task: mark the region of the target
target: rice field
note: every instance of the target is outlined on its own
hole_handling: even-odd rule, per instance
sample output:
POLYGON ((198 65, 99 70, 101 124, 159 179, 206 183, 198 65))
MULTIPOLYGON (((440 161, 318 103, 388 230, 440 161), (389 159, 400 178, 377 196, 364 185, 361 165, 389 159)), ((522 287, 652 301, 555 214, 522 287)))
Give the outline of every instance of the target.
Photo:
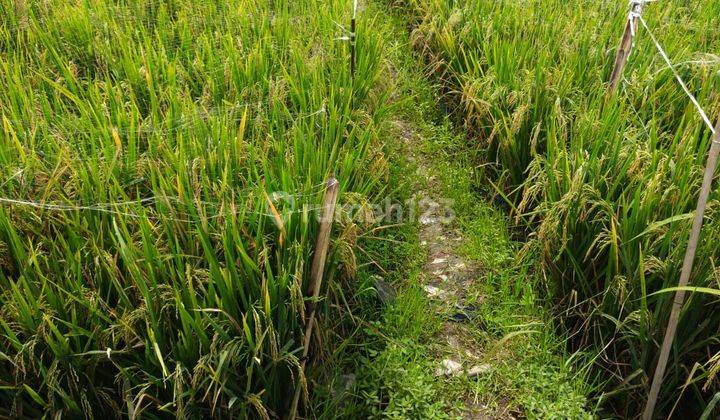
MULTIPOLYGON (((479 188, 503 197, 518 226, 528 237, 527 253, 539 255, 547 293, 569 338, 569 351, 590 354, 581 362, 596 378, 598 402, 605 412, 628 418, 641 414, 670 312, 673 294, 656 292, 677 285, 711 134, 641 25, 617 95, 608 95, 607 86, 619 40, 628 17, 627 2, 495 1, 410 0, 396 3, 408 9, 415 18, 413 37, 415 47, 428 62, 431 75, 439 80, 456 121, 472 133, 475 140, 468 147, 485 169, 476 181, 479 188)), ((648 2, 642 15, 688 86, 714 122, 720 114, 720 29, 718 2, 708 1, 690 2, 648 2)), ((714 296, 695 293, 686 298, 656 413, 699 415, 720 389, 716 380, 720 347, 720 321, 714 296)), ((720 228, 716 214, 719 194, 713 191, 690 285, 718 288, 716 237, 720 228)))
MULTIPOLYGON (((370 17, 359 17, 355 75, 351 78, 346 38, 352 8, 346 1, 211 1, 177 0, 157 2, 105 1, 1 1, 0 6, 0 333, 0 417, 129 417, 277 417, 288 413, 292 395, 299 389, 306 403, 309 381, 301 367, 306 291, 309 285, 310 263, 326 181, 331 175, 340 180, 341 199, 362 203, 387 190, 388 170, 377 128, 387 116, 386 90, 380 81, 383 41, 377 32, 367 31, 370 17)), ((371 228, 348 217, 334 228, 323 292, 329 302, 339 300, 338 282, 352 277, 359 260, 356 244, 371 228)), ((310 357, 318 357, 332 344, 318 340, 310 357)), ((321 304, 321 318, 331 308, 321 304)))
MULTIPOLYGON (((608 92, 608 82, 629 7, 622 1, 579 1, 405 0, 361 2, 356 28, 352 29, 353 0, 252 1, 0 0, 0 418, 124 417, 131 418, 292 418, 294 395, 300 395, 300 416, 331 417, 337 405, 321 401, 330 412, 313 412, 315 400, 333 397, 315 368, 333 369, 342 357, 372 360, 377 343, 351 342, 378 325, 364 316, 378 310, 361 306, 373 287, 364 280, 401 245, 394 239, 367 246, 393 228, 373 219, 371 207, 397 193, 387 127, 396 122, 398 105, 418 97, 398 98, 397 49, 412 47, 439 89, 443 105, 477 167, 474 178, 476 191, 500 199, 524 245, 522 266, 532 266, 563 342, 559 347, 573 371, 590 379, 594 390, 588 410, 605 417, 635 418, 642 414, 673 302, 669 288, 677 285, 712 134, 656 49, 648 31, 641 25, 617 92, 608 92), (339 202, 319 302, 307 297, 323 199, 331 176, 340 181, 339 202), (411 25, 410 47, 388 36, 387 8, 400 12, 411 25), (318 324, 306 359, 303 341, 311 307, 318 308, 318 324)), ((656 411, 662 417, 709 414, 720 399, 720 333, 718 249, 720 192, 712 191, 690 284, 707 290, 687 294, 656 411)), ((720 114, 720 3, 712 0, 646 3, 642 16, 713 123, 720 114)), ((422 376, 421 395, 441 395, 419 363, 407 376, 422 376)), ((432 317, 402 313, 402 324, 420 335, 425 326, 412 323, 432 317)), ((345 412, 382 414, 388 401, 376 400, 371 409, 344 407, 345 412)), ((446 416, 442 403, 420 402, 446 416)), ((409 382, 403 396, 417 391, 409 382)))

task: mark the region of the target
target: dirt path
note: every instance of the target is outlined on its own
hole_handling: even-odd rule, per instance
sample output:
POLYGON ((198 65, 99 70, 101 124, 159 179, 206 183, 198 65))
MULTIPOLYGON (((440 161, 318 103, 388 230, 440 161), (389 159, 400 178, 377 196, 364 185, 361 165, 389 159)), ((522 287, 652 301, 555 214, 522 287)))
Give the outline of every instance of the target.
MULTIPOLYGON (((419 205, 421 212, 419 219, 419 242, 427 254, 421 275, 422 285, 443 323, 432 344, 437 358, 437 368, 435 375, 439 379, 464 376, 471 380, 479 375, 488 374, 492 369, 492 365, 484 362, 484 350, 474 331, 478 326, 473 322, 477 312, 477 306, 483 303, 483 296, 473 296, 471 305, 467 304, 467 294, 481 289, 478 284, 482 279, 483 271, 477 263, 464 257, 458 248, 466 241, 462 231, 458 226, 452 206, 442 195, 443 186, 432 163, 432 157, 422 153, 419 146, 422 140, 410 122, 398 121, 397 128, 406 147, 408 161, 416 167, 415 200, 419 205)), ((511 410, 504 404, 490 408, 468 395, 464 402, 463 417, 467 419, 512 419, 511 410)))
POLYGON ((444 413, 448 418, 483 419, 546 418, 591 418, 585 396, 589 389, 583 376, 572 370, 561 353, 562 341, 554 334, 552 319, 535 293, 534 284, 540 284, 533 255, 520 253, 523 245, 511 240, 508 215, 494 205, 493 192, 482 188, 476 153, 479 140, 467 137, 445 112, 439 89, 428 76, 421 58, 413 54, 406 20, 381 7, 378 15, 394 24, 389 39, 388 82, 395 86, 394 98, 401 103, 388 130, 390 148, 397 160, 398 176, 403 178, 403 198, 409 191, 418 207, 407 239, 412 245, 412 261, 398 280, 399 301, 389 307, 386 326, 388 346, 369 365, 379 373, 370 387, 381 411, 400 418, 435 418, 444 413))

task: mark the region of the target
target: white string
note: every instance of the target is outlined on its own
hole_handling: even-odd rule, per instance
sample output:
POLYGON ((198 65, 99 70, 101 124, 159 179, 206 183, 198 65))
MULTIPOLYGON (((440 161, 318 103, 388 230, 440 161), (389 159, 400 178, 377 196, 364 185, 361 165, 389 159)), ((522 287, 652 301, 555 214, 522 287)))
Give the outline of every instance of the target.
POLYGON ((332 20, 335 25, 339 28, 341 32, 346 34, 348 35, 343 35, 332 39, 335 41, 350 41, 352 38, 353 33, 347 28, 336 21, 332 20))
MULTIPOLYGON (((141 216, 135 213, 123 212, 106 208, 100 205, 84 206, 65 205, 52 203, 41 203, 41 202, 0 197, 0 203, 24 206, 59 212, 76 211, 85 210, 116 214, 136 218, 141 216)), ((155 197, 140 200, 132 203, 148 203, 154 201, 155 197)), ((129 203, 117 203, 118 207, 129 203)), ((111 203, 102 203, 108 205, 111 203)))
POLYGON ((322 104, 321 108, 314 112, 303 115, 298 116, 298 119, 302 119, 311 117, 322 114, 326 114, 328 112, 324 103, 326 101, 323 101, 323 106, 322 104))
POLYGON ((349 30, 344 26, 333 19, 331 19, 334 24, 343 32, 349 32, 349 30))
POLYGON ((631 48, 634 48, 635 44, 635 38, 636 34, 635 27, 635 19, 640 18, 645 0, 630 0, 630 9, 628 17, 628 24, 630 29, 631 39, 631 48))
MULTIPOLYGON (((112 214, 116 214, 136 218, 144 216, 137 213, 127 212, 123 212, 104 207, 100 205, 85 206, 67 205, 52 203, 45 203, 37 201, 15 199, 4 197, 0 197, 0 202, 5 204, 37 208, 44 210, 61 212, 86 211, 93 211, 112 214)), ((277 211, 281 216, 287 214, 302 213, 308 211, 316 211, 325 207, 321 205, 315 206, 304 206, 300 209, 277 211)), ((157 201, 161 197, 152 197, 131 202, 117 203, 102 203, 103 205, 110 206, 115 205, 119 206, 135 204, 148 204, 157 201)), ((243 213, 247 214, 255 214, 269 216, 275 216, 274 213, 238 210, 231 213, 235 214, 243 213)), ((223 212, 206 217, 211 219, 221 217, 225 215, 223 212)), ((191 222, 193 220, 168 217, 171 220, 191 222)), ((181 201, 176 197, 165 197, 173 201, 181 201)), ((157 218, 157 216, 149 215, 145 215, 150 218, 157 218)), ((178 213, 188 216, 190 214, 183 212, 178 213)), ((219 203, 208 203, 211 205, 219 203)))
MULTIPOLYGON (((185 219, 170 217, 160 217, 150 214, 145 215, 133 212, 112 209, 112 205, 118 207, 135 204, 149 204, 158 201, 161 197, 171 201, 182 202, 178 197, 166 197, 156 196, 135 201, 112 203, 100 203, 93 205, 86 206, 78 205, 70 205, 54 203, 46 203, 37 201, 16 199, 4 197, 0 197, 0 204, 29 207, 50 211, 61 212, 90 211, 124 216, 134 218, 146 217, 150 219, 164 219, 175 221, 190 223, 195 221, 191 219, 185 219)), ((293 214, 317 211, 325 207, 321 205, 311 206, 304 205, 298 209, 284 210, 278 210, 278 213, 281 217, 286 215, 293 214)), ((252 214, 272 217, 276 217, 275 213, 239 209, 229 214, 252 214)), ((226 213, 217 212, 219 213, 204 217, 207 219, 214 219, 226 216, 226 213)), ((191 216, 188 212, 177 212, 185 216, 191 216)), ((209 205, 221 205, 221 203, 214 203, 210 202, 209 205)))
MULTIPOLYGON (((83 211, 92 211, 125 216, 135 218, 143 217, 143 215, 132 212, 115 210, 119 207, 138 205, 146 205, 163 201, 179 203, 186 203, 181 197, 156 195, 136 200, 87 204, 72 204, 44 202, 6 197, 0 197, 0 204, 30 207, 44 210, 60 212, 83 211)), ((306 191, 292 194, 277 191, 270 194, 277 199, 309 197, 314 196, 326 189, 326 183, 324 182, 312 186, 306 191)), ((278 211, 282 215, 300 213, 320 210, 324 206, 307 206, 305 202, 301 207, 296 209, 278 211)), ((219 207, 228 204, 235 205, 235 203, 214 202, 210 201, 194 200, 198 204, 219 207)), ((274 213, 261 212, 246 210, 238 210, 232 213, 254 214, 275 217, 274 213)), ((170 217, 165 218, 169 220, 185 222, 194 222, 190 219, 182 219, 170 217)), ((219 213, 206 217, 210 219, 224 217, 225 213, 219 213)), ((158 217, 151 215, 145 216, 154 220, 158 217)), ((187 212, 178 212, 186 216, 192 216, 187 212)), ((241 191, 252 191, 254 188, 247 188, 241 191)), ((17 173, 6 183, 15 178, 17 173)), ((293 206, 298 203, 291 203, 293 206)))
MULTIPOLYGON (((702 118, 713 134, 715 134, 715 130, 711 121, 697 100, 687 87, 662 47, 659 43, 642 16, 638 16, 639 20, 647 31, 660 54, 672 72, 684 91, 688 96, 697 109, 702 118)), ((716 138, 714 142, 718 141, 716 138)))
MULTIPOLYGON (((85 209, 108 208, 138 204, 145 204, 160 200, 172 201, 181 203, 184 201, 179 197, 160 195, 157 195, 136 200, 87 204, 77 204, 70 207, 73 209, 85 209)), ((282 191, 274 191, 268 194, 281 198, 286 197, 291 197, 298 198, 314 196, 327 188, 324 182, 309 187, 307 191, 303 191, 294 193, 290 193, 282 191)), ((249 187, 236 191, 236 193, 246 195, 258 190, 259 187, 249 187)), ((196 200, 199 204, 219 206, 223 204, 223 202, 206 201, 202 200, 196 200)), ((23 170, 19 171, 4 183, 2 185, 6 184, 20 175, 23 170)), ((64 204, 49 204, 51 206, 60 207, 64 204)), ((12 199, 8 198, 8 200, 24 201, 25 200, 12 199)))

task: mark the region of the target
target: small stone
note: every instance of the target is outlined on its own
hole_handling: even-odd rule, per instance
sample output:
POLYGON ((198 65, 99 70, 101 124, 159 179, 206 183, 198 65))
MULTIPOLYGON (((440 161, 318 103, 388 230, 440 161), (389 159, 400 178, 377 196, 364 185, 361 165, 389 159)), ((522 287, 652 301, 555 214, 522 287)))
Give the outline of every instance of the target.
POLYGON ((466 373, 469 378, 475 378, 482 374, 484 374, 488 373, 492 370, 492 366, 488 364, 483 364, 479 365, 476 365, 470 368, 466 373))
POLYGON ((431 264, 440 264, 445 262, 446 260, 446 258, 435 258, 432 262, 431 264))
POLYGON ((427 293, 429 297, 436 297, 440 298, 444 297, 447 293, 448 292, 433 286, 427 285, 423 287, 425 288, 424 289, 427 293))
POLYGON ((437 369, 435 373, 437 377, 438 376, 452 376, 457 375, 461 373, 463 369, 461 364, 453 360, 449 359, 444 359, 441 363, 442 367, 437 369))

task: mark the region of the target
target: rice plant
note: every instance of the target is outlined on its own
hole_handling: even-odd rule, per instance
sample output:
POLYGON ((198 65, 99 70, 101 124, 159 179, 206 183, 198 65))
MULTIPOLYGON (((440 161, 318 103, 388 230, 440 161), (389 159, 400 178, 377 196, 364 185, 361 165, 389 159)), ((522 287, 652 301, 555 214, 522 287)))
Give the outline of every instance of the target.
MULTIPOLYGON (((474 134, 475 143, 468 146, 480 155, 488 178, 510 202, 515 218, 529 232, 529 249, 538 249, 549 295, 554 299, 569 334, 571 350, 587 352, 602 390, 597 396, 603 407, 623 417, 637 415, 643 405, 670 310, 672 294, 654 293, 677 284, 711 134, 642 29, 638 33, 619 94, 606 94, 616 47, 628 15, 627 2, 498 1, 410 0, 401 2, 418 19, 414 31, 415 45, 429 62, 429 71, 439 79, 459 121, 474 134)), ((720 116, 720 61, 715 53, 720 46, 717 1, 650 3, 645 6, 644 17, 711 118, 720 116)), ((669 368, 661 393, 659 413, 700 413, 718 389, 716 376, 720 335, 720 320, 714 298, 694 294, 685 302, 669 368)), ((716 215, 719 194, 714 191, 691 282, 693 286, 718 287, 716 263, 719 249, 712 239, 720 228, 716 215)))
MULTIPOLYGON (((297 386, 307 395, 308 381, 300 366, 306 288, 324 182, 332 174, 341 181, 341 193, 370 199, 385 189, 387 172, 377 132, 387 113, 384 87, 380 82, 383 39, 371 30, 372 16, 359 15, 355 76, 351 85, 348 43, 334 39, 345 35, 338 22, 349 22, 350 1, 222 1, 170 0, 161 2, 0 0, 0 336, 0 417, 186 417, 223 416, 264 418, 284 416, 297 386)), ((329 265, 330 282, 353 273, 354 236, 335 232, 329 265)), ((366 226, 341 226, 362 232, 366 226)))

